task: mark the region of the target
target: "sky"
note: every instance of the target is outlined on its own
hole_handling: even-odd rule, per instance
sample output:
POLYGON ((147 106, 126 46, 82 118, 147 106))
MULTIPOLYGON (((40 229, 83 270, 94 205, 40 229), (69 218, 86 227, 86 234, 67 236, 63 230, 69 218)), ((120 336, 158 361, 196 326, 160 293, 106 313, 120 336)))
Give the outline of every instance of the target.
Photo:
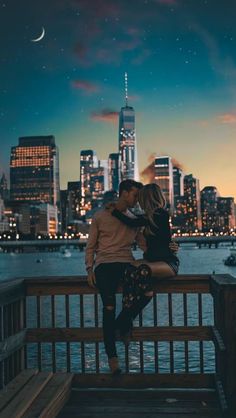
POLYGON ((106 159, 110 153, 118 151, 118 112, 125 103, 124 82, 124 72, 128 73, 129 105, 134 107, 136 114, 136 132, 140 173, 149 165, 153 155, 169 155, 179 162, 186 174, 192 174, 200 180, 200 188, 210 185, 217 187, 221 196, 236 196, 235 154, 236 153, 236 6, 233 0, 22 0, 0 0, 0 172, 4 171, 8 175, 11 146, 17 145, 19 136, 38 135, 54 135, 60 152, 60 168, 61 188, 65 188, 68 181, 79 180, 79 158, 81 149, 95 149, 99 159, 106 159), (35 41, 45 31, 43 39, 35 41))

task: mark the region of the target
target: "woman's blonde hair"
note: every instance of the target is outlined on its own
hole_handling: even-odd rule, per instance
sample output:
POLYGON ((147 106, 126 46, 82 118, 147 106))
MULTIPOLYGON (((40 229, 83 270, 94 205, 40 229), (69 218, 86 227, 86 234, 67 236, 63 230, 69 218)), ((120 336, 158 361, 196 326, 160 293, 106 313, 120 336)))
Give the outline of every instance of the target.
POLYGON ((153 234, 150 227, 152 224, 155 228, 156 225, 154 221, 154 214, 156 210, 160 208, 164 208, 166 204, 166 201, 163 193, 159 185, 155 183, 151 183, 144 186, 140 189, 139 194, 139 201, 140 205, 144 211, 150 225, 145 228, 145 234, 153 234))

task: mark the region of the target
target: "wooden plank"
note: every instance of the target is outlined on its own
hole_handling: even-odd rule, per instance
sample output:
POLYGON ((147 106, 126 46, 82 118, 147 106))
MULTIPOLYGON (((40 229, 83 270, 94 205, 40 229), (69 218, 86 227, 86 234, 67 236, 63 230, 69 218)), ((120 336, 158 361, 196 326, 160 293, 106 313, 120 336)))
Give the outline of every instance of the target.
POLYGON ((218 396, 219 401, 221 408, 221 409, 225 415, 228 411, 228 406, 224 391, 222 383, 218 377, 219 376, 215 376, 215 383, 216 389, 218 396))
MULTIPOLYGON (((94 294, 98 293, 98 289, 89 287, 87 283, 87 276, 80 276, 76 277, 63 277, 37 278, 25 279, 26 293, 28 296, 37 295, 35 296, 49 295, 90 294, 94 294)), ((153 284, 154 292, 161 293, 210 293, 210 275, 181 275, 173 278, 167 279, 153 278, 153 284)), ((122 293, 122 287, 119 287, 117 293, 122 293)))
POLYGON ((11 355, 12 354, 17 350, 18 350, 23 346, 25 342, 26 330, 23 330, 7 338, 0 342, 0 362, 11 355))
MULTIPOLYGON (((194 326, 184 327, 180 326, 166 327, 158 326, 160 327, 137 327, 133 329, 131 341, 212 341, 212 330, 211 326, 194 326)), ((31 328, 27 330, 26 339, 27 343, 40 342, 76 342, 80 341, 85 342, 99 342, 103 341, 103 334, 101 328, 90 327, 92 328, 45 328, 35 329, 31 328)))
POLYGON ((32 378, 34 376, 38 373, 38 370, 32 369, 30 370, 25 370, 23 371, 10 382, 4 389, 0 391, 0 413, 6 405, 17 395, 20 391, 32 378))
POLYGON ((213 340, 216 345, 218 350, 224 352, 226 351, 226 348, 223 340, 221 336, 219 331, 218 330, 214 325, 212 328, 213 336, 213 340))
MULTIPOLYGON (((192 414, 175 414, 174 409, 173 409, 172 413, 165 413, 161 412, 160 414, 154 413, 149 414, 148 407, 146 412, 139 415, 137 411, 136 412, 123 415, 121 411, 117 413, 112 414, 112 418, 121 418, 121 416, 124 418, 138 418, 136 417, 145 418, 184 418, 182 417, 191 418, 222 418, 221 414, 216 411, 208 412, 203 414, 200 410, 199 414, 197 411, 192 414)), ((66 408, 64 413, 59 414, 58 418, 106 418, 104 417, 110 418, 111 416, 110 414, 104 414, 104 412, 98 413, 92 416, 91 413, 82 413, 78 415, 78 407, 74 408, 66 408)))
POLYGON ((175 414, 175 416, 183 416, 188 417, 192 415, 202 416, 202 414, 211 414, 216 412, 216 408, 206 408, 194 407, 190 405, 186 406, 179 406, 177 401, 174 406, 169 405, 155 406, 151 404, 147 405, 112 405, 108 406, 104 404, 105 405, 93 405, 90 401, 90 404, 80 405, 78 403, 79 413, 79 417, 84 413, 88 414, 92 417, 102 414, 104 414, 104 416, 111 417, 120 413, 124 417, 131 416, 129 415, 135 413, 140 417, 147 413, 152 416, 160 415, 164 413, 167 414, 175 414))
POLYGON ((55 373, 51 379, 35 400, 27 411, 21 418, 44 418, 48 417, 52 418, 56 416, 56 415, 64 405, 70 394, 71 389, 71 385, 73 374, 67 373, 55 373))
POLYGON ((236 381, 235 377, 236 373, 236 341, 235 337, 236 321, 236 279, 228 275, 222 275, 218 276, 213 276, 211 280, 211 287, 214 300, 214 310, 215 324, 220 336, 223 340, 226 350, 221 352, 216 344, 216 370, 219 382, 218 387, 221 385, 226 398, 229 410, 228 415, 233 416, 235 415, 236 407, 236 381))
MULTIPOLYGON (((61 412, 57 418, 71 418, 80 417, 97 418, 114 417, 135 418, 139 417, 150 418, 164 417, 173 418, 181 418, 185 416, 189 418, 202 418, 213 417, 215 418, 220 416, 218 405, 216 399, 206 400, 201 389, 200 392, 202 397, 195 399, 186 400, 184 397, 180 399, 173 397, 173 392, 167 392, 166 398, 162 398, 158 397, 159 389, 148 390, 104 389, 95 389, 77 390, 73 389, 69 402, 61 412), (169 402, 170 397, 174 402, 169 402)), ((194 395, 196 391, 192 392, 194 395)))
POLYGON ((214 388, 214 374, 184 374, 178 373, 170 375, 171 374, 146 374, 140 373, 124 374, 114 377, 110 374, 94 374, 91 373, 87 374, 74 374, 72 387, 86 388, 93 387, 102 388, 106 387, 115 388, 148 388, 154 388, 158 387, 167 388, 214 388))
POLYGON ((86 398, 91 401, 91 397, 95 401, 98 399, 106 398, 106 400, 111 399, 111 398, 126 402, 126 400, 131 398, 135 399, 135 402, 143 402, 145 399, 148 403, 151 400, 161 401, 159 400, 163 399, 165 400, 170 398, 181 400, 185 402, 192 402, 207 401, 208 403, 217 402, 216 392, 214 388, 210 389, 192 389, 188 388, 180 389, 157 388, 147 389, 132 389, 116 388, 115 390, 111 388, 103 388, 95 389, 79 388, 73 387, 72 390, 70 400, 70 405, 74 402, 80 402, 86 398))
POLYGON ((53 373, 40 372, 29 381, 23 388, 6 407, 1 413, 1 418, 21 418, 38 395, 46 385, 51 378, 53 373))

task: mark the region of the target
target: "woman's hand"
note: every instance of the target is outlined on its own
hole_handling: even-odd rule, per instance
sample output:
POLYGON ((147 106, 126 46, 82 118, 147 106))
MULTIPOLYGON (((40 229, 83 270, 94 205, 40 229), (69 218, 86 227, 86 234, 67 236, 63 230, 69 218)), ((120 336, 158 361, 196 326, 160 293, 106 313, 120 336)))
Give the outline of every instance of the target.
POLYGON ((146 252, 147 248, 147 245, 146 240, 144 236, 142 231, 141 231, 137 234, 136 239, 136 241, 139 248, 144 252, 146 252))
POLYGON ((175 254, 177 254, 179 249, 179 246, 177 242, 173 241, 171 241, 169 245, 170 250, 175 254))

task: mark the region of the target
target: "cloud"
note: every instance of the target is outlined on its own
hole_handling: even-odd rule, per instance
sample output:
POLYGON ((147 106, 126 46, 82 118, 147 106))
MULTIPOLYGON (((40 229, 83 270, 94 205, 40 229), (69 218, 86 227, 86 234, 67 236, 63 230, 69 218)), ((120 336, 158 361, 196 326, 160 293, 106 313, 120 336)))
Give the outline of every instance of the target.
POLYGON ((72 86, 76 89, 78 89, 83 91, 86 93, 95 93, 99 91, 99 86, 94 83, 89 82, 91 81, 83 80, 75 80, 72 82, 72 86))
MULTIPOLYGON (((153 153, 149 155, 148 160, 148 165, 144 168, 140 174, 142 182, 145 184, 147 184, 151 183, 155 181, 155 159, 157 154, 155 153, 153 153)), ((171 156, 173 167, 176 167, 184 171, 184 168, 182 164, 176 158, 172 157, 171 156)), ((162 154, 165 155, 169 155, 166 153, 162 154)))
POLYGON ((236 122, 236 112, 228 112, 230 113, 226 113, 218 116, 218 118, 217 118, 220 123, 225 124, 235 124, 236 122))
POLYGON ((184 167, 182 163, 179 162, 176 158, 172 157, 172 161, 173 167, 176 167, 182 170, 183 171, 184 171, 184 167))
POLYGON ((91 0, 59 0, 61 7, 69 8, 75 11, 75 17, 78 12, 80 14, 75 25, 74 18, 70 25, 73 29, 74 37, 78 40, 73 47, 73 51, 80 64, 86 67, 96 65, 97 63, 119 65, 123 58, 130 53, 134 52, 131 57, 133 60, 133 55, 138 56, 133 64, 140 65, 150 57, 149 45, 146 38, 144 29, 147 24, 158 24, 158 20, 160 16, 157 10, 153 13, 156 6, 151 2, 144 6, 142 0, 135 2, 127 2, 124 0, 96 0, 96 3, 91 0))
POLYGON ((194 23, 195 24, 191 24, 191 28, 195 31, 202 40, 208 49, 209 57, 212 67, 212 69, 225 78, 229 79, 234 85, 236 81, 236 67, 231 57, 228 56, 224 58, 220 52, 220 49, 214 37, 206 30, 198 24, 194 23))
POLYGON ((92 112, 90 116, 92 120, 106 122, 113 123, 117 123, 118 119, 119 112, 111 109, 106 108, 101 110, 102 111, 92 112))

